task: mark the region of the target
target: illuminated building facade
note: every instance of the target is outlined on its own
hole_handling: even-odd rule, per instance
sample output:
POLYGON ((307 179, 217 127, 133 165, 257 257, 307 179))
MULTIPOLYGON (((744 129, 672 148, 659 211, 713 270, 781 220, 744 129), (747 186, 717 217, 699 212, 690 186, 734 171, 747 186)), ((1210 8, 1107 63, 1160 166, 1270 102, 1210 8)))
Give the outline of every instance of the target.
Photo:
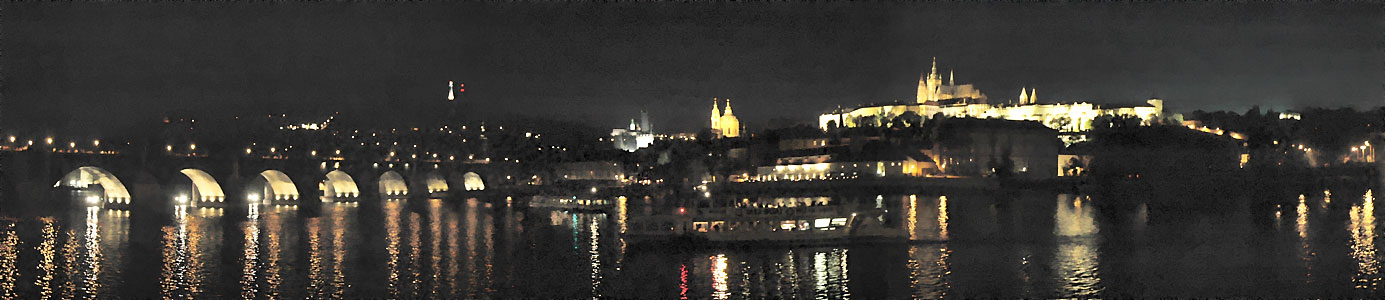
POLYGON ((989 104, 987 96, 970 85, 956 85, 950 77, 947 84, 943 85, 935 63, 930 73, 920 80, 915 103, 901 103, 871 104, 848 110, 842 109, 819 116, 819 129, 826 130, 834 126, 844 127, 877 126, 910 111, 926 119, 938 114, 949 117, 1038 121, 1051 128, 1064 132, 1082 132, 1090 129, 1092 120, 1102 115, 1117 115, 1141 118, 1143 124, 1152 124, 1164 116, 1162 99, 1152 98, 1139 105, 1105 107, 1087 102, 1059 103, 1038 103, 1035 88, 1022 88, 1015 104, 989 104))
POLYGON ((780 158, 775 166, 758 166, 757 173, 751 179, 757 181, 785 181, 830 180, 866 178, 881 178, 920 177, 935 174, 937 170, 933 162, 926 155, 900 155, 888 158, 874 159, 860 159, 838 158, 834 155, 826 154, 810 156, 780 158))
POLYGON ((730 99, 726 99, 726 107, 724 111, 719 110, 717 99, 714 98, 713 106, 710 117, 711 132, 718 137, 740 137, 743 128, 737 117, 733 114, 730 99))
POLYGON ((639 124, 633 118, 627 128, 618 128, 612 130, 611 137, 615 148, 631 152, 647 147, 652 144, 655 138, 649 121, 647 112, 641 110, 641 115, 639 124))

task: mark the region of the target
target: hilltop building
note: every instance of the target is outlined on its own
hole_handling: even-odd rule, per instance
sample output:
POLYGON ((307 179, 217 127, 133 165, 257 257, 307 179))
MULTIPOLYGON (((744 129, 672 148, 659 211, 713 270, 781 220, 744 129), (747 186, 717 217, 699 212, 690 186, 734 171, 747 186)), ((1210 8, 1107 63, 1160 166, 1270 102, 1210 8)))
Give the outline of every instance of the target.
POLYGON ((819 126, 823 131, 835 127, 853 127, 884 124, 894 117, 912 112, 926 119, 939 114, 949 117, 990 118, 1012 120, 1038 121, 1047 126, 1065 133, 1083 132, 1090 129, 1092 120, 1103 115, 1120 115, 1140 118, 1143 124, 1151 124, 1164 117, 1163 100, 1155 98, 1147 99, 1144 104, 1125 106, 1102 106, 1085 102, 1055 103, 1042 103, 1038 101, 1036 89, 1026 87, 1019 90, 1019 98, 1008 104, 990 104, 986 95, 968 84, 956 85, 950 73, 947 85, 942 84, 935 62, 931 72, 920 79, 915 103, 903 103, 867 104, 854 109, 839 109, 819 116, 819 126))
POLYGON ((633 118, 627 128, 618 128, 612 130, 611 137, 615 148, 630 152, 634 152, 639 149, 645 148, 652 144, 654 140, 654 136, 647 112, 641 110, 640 117, 640 122, 637 124, 633 118))
POLYGON ((740 137, 743 128, 737 117, 733 114, 730 99, 726 99, 726 107, 723 113, 718 107, 717 99, 715 97, 710 118, 711 132, 717 137, 740 137))

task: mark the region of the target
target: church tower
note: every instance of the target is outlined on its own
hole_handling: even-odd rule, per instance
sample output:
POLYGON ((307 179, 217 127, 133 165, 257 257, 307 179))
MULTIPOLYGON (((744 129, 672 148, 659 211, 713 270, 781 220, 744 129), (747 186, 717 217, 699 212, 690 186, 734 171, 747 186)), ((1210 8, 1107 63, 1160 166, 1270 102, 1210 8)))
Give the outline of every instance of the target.
POLYGON ((930 101, 939 101, 942 84, 941 74, 937 73, 936 58, 934 56, 930 70, 930 71, 927 75, 921 76, 918 89, 918 93, 916 97, 916 102, 921 104, 930 101))
POLYGON ((720 125, 719 123, 721 116, 721 114, 718 107, 718 103, 715 97, 713 105, 711 112, 710 121, 711 121, 710 126, 711 129, 716 130, 720 129, 720 125))
POLYGON ((1021 88, 1021 93, 1019 97, 1019 104, 1023 105, 1028 104, 1029 99, 1028 92, 1027 94, 1028 89, 1024 87, 1021 88))
POLYGON ((454 85, 453 81, 449 81, 449 91, 447 99, 450 101, 454 101, 455 100, 454 91, 454 85))

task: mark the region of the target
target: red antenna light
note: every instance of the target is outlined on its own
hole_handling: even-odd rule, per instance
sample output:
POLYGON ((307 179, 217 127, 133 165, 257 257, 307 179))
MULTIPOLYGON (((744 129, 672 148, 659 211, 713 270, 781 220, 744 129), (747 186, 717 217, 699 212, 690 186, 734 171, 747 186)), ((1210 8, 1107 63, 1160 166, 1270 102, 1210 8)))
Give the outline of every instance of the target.
POLYGON ((459 93, 464 92, 465 92, 464 84, 463 83, 459 83, 458 86, 459 89, 458 90, 459 93))

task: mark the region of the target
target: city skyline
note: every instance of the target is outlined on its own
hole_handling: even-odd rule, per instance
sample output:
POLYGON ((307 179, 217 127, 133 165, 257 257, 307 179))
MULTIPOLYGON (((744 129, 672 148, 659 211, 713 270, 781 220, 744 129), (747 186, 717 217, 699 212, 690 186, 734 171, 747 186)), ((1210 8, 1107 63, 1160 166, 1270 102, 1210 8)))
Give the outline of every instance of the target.
POLYGON ((1380 11, 1365 3, 1318 6, 1286 4, 1108 5, 827 4, 807 5, 707 4, 628 5, 620 4, 464 4, 427 3, 391 6, 354 4, 225 5, 200 3, 71 6, 44 4, 6 4, 5 81, 0 126, 26 125, 75 131, 93 128, 130 128, 175 112, 206 117, 274 113, 325 115, 338 110, 347 118, 372 119, 372 126, 406 126, 445 116, 444 80, 467 84, 468 91, 457 98, 467 116, 523 115, 576 121, 598 128, 620 126, 644 109, 660 130, 687 132, 707 127, 705 111, 712 98, 731 99, 749 131, 765 127, 770 119, 783 118, 811 124, 814 117, 835 107, 914 98, 915 83, 934 58, 959 81, 974 83, 997 103, 1012 100, 1022 87, 1039 89, 1044 100, 1136 103, 1156 94, 1175 112, 1198 110, 1290 109, 1307 106, 1372 108, 1381 104, 1381 92, 1380 11))

